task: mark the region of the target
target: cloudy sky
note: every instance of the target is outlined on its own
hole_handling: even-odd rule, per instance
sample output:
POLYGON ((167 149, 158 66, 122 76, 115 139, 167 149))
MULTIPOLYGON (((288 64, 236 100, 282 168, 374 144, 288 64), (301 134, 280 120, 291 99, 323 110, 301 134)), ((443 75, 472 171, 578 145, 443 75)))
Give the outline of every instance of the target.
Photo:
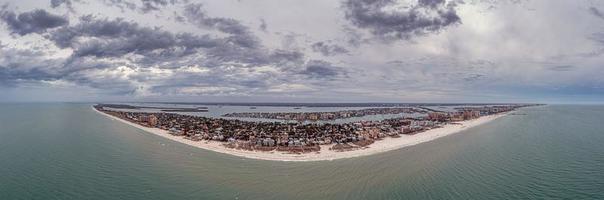
POLYGON ((583 0, 214 0, 210 1, 170 0, 0 0, 0 101, 134 101, 259 102, 518 102, 585 103, 604 102, 604 2, 583 0))

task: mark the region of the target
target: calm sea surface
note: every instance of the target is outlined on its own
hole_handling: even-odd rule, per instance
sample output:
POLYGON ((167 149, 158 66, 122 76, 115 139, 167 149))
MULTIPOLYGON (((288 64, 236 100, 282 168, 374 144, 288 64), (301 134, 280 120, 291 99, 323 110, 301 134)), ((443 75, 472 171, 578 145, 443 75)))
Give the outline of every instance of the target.
POLYGON ((298 163, 251 160, 212 152, 179 144, 145 132, 97 114, 86 104, 58 104, 0 104, 0 199, 303 199, 604 199, 604 106, 550 106, 527 108, 484 125, 453 135, 412 147, 370 156, 342 160, 298 163))

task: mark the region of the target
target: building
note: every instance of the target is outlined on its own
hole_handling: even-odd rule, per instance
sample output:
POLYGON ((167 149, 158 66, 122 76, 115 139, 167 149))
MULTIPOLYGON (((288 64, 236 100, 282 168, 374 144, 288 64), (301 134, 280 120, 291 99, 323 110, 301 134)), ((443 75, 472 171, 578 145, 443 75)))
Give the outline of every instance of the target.
POLYGON ((446 113, 440 112, 432 112, 428 113, 428 119, 434 121, 445 121, 448 117, 446 113))
POLYGON ((413 132, 413 131, 410 126, 401 126, 400 129, 400 133, 405 134, 407 134, 413 132))
POLYGON ((461 121, 465 120, 464 119, 463 113, 452 113, 450 116, 450 120, 454 122, 461 121))
POLYGON ((158 118, 154 115, 140 115, 138 121, 141 122, 147 123, 149 126, 154 127, 158 124, 158 118))
POLYGON ((154 115, 150 115, 147 123, 151 126, 154 127, 158 124, 158 118, 154 115))
POLYGON ((463 111, 462 115, 464 119, 465 120, 474 119, 480 117, 480 112, 476 110, 466 110, 464 111, 463 111))

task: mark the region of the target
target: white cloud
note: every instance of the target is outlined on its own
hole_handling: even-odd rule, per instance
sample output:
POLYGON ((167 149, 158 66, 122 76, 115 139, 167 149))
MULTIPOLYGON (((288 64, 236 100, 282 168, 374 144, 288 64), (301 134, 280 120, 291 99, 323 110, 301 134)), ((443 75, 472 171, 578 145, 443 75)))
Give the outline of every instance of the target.
POLYGON ((293 83, 291 84, 281 84, 273 86, 268 89, 269 92, 286 93, 305 92, 314 91, 316 90, 311 87, 307 86, 308 85, 298 84, 293 83))

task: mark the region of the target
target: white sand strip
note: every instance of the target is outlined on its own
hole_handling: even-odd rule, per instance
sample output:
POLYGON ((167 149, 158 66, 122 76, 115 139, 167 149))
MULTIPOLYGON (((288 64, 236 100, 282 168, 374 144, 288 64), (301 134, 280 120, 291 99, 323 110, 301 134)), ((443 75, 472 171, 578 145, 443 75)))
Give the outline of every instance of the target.
POLYGON ((393 138, 387 137, 377 141, 365 148, 350 151, 340 152, 329 150, 332 145, 322 145, 320 151, 316 152, 301 154, 294 154, 278 151, 252 151, 232 149, 223 146, 224 142, 210 141, 192 141, 180 136, 169 135, 168 131, 157 128, 151 128, 142 126, 99 111, 93 108, 97 112, 103 115, 143 130, 147 132, 195 147, 213 151, 247 158, 277 161, 315 161, 330 160, 363 156, 370 155, 393 150, 418 144, 456 133, 480 125, 498 118, 505 115, 507 113, 480 117, 481 118, 460 122, 457 124, 448 124, 443 127, 429 130, 412 135, 402 135, 398 138, 393 138))

